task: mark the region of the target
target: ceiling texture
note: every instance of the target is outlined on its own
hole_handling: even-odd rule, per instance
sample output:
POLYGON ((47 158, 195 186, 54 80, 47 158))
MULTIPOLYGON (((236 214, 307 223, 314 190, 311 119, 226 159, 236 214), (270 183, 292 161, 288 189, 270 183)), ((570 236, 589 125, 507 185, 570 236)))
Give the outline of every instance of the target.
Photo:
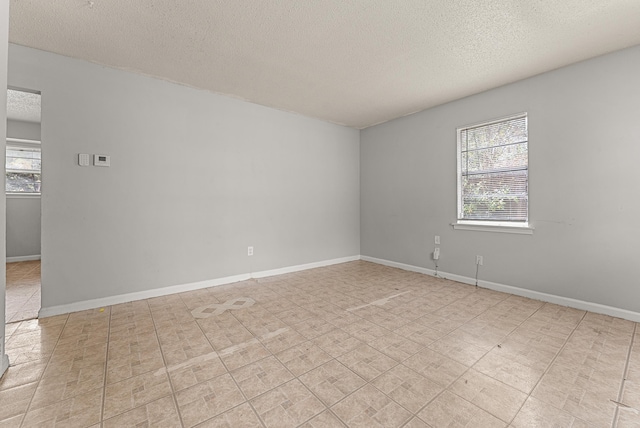
POLYGON ((10 42, 139 73, 356 128, 363 128, 619 49, 640 44, 640 0, 192 0, 10 0, 10 42))
POLYGON ((7 92, 7 119, 21 121, 37 123, 41 123, 41 98, 40 94, 32 93, 9 89, 7 92))

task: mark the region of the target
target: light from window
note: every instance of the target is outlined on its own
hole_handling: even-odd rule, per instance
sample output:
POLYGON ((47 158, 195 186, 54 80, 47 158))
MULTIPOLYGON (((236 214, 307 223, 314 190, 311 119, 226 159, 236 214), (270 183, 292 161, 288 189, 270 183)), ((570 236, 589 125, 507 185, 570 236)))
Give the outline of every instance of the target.
POLYGON ((24 194, 35 193, 40 193, 41 189, 41 152, 39 147, 17 146, 7 145, 6 156, 6 193, 13 193, 24 194))
POLYGON ((516 116, 458 129, 458 220, 514 222, 528 222, 528 138, 527 115, 521 114, 516 116))

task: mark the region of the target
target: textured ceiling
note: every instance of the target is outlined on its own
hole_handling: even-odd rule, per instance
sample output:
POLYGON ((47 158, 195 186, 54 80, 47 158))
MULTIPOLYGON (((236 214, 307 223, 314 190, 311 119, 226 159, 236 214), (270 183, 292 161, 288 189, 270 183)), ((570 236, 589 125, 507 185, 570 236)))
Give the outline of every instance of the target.
POLYGON ((41 95, 33 93, 14 90, 9 89, 7 93, 7 119, 30 122, 40 123, 41 119, 41 95))
POLYGON ((265 105, 358 128, 362 128, 625 47, 640 44, 640 0, 489 0, 467 1, 433 0, 134 0, 10 0, 10 42, 166 79, 265 105))

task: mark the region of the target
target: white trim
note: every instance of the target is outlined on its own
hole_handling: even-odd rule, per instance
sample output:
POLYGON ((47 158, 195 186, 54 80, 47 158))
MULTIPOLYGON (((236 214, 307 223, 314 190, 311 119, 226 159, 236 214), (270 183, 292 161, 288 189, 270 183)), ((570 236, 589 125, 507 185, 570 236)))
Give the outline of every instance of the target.
POLYGON ((29 255, 27 256, 22 256, 6 257, 6 263, 20 262, 25 261, 39 260, 41 259, 41 255, 29 255))
MULTIPOLYGON (((542 301, 578 309, 625 319, 636 322, 640 322, 640 313, 623 309, 586 301, 545 293, 483 280, 478 280, 478 286, 480 287, 542 301)), ((367 261, 383 265, 421 273, 434 276, 435 272, 434 270, 366 256, 361 256, 361 260, 367 261)), ((447 279, 471 285, 475 285, 475 279, 459 275, 439 271, 437 276, 447 279)))
POLYGON ((347 257, 316 262, 305 264, 270 270, 253 273, 251 275, 252 278, 260 278, 278 275, 300 271, 321 267, 349 262, 353 261, 360 260, 360 256, 350 256, 347 257))
MULTIPOLYGON (((456 156, 457 164, 457 211, 459 219, 463 219, 463 201, 461 153, 462 153, 462 143, 461 136, 462 132, 470 129, 484 127, 519 119, 525 119, 525 125, 527 129, 527 171, 529 170, 528 163, 528 145, 529 141, 528 132, 528 112, 524 111, 516 114, 463 126, 456 128, 456 138, 457 152, 456 156)), ((506 229, 502 230, 479 228, 456 227, 454 222, 454 229, 459 229, 485 231, 491 231, 511 233, 532 234, 532 230, 531 233, 510 231, 506 229)), ((462 222, 458 219, 458 223, 462 222)), ((529 193, 527 189, 527 195, 529 193)))
POLYGON ((485 222, 460 221, 451 224, 455 230, 469 230, 487 232, 492 232, 518 234, 532 235, 535 229, 534 227, 527 223, 517 224, 499 223, 485 222))
POLYGON ((37 148, 41 147, 41 141, 39 140, 24 139, 8 137, 6 139, 7 146, 18 146, 37 147, 37 148))
POLYGON ((137 292, 105 297, 49 307, 44 307, 40 309, 38 316, 40 318, 98 308, 139 300, 157 297, 205 288, 243 281, 250 279, 250 274, 243 274, 216 279, 165 287, 137 292))
MULTIPOLYGON (((232 276, 210 280, 166 287, 78 302, 41 309, 39 313, 40 318, 108 306, 116 304, 173 294, 248 280, 252 278, 262 278, 353 261, 361 260, 387 266, 434 276, 435 270, 367 256, 351 256, 347 257, 270 270, 232 276)), ((489 289, 560 305, 626 319, 636 322, 640 322, 640 313, 623 309, 561 296, 554 295, 488 281, 478 280, 478 286, 489 289)), ((475 285, 475 278, 439 271, 438 277, 471 285, 475 285)))
POLYGON ((6 199, 13 199, 11 198, 22 199, 35 198, 40 199, 41 197, 41 193, 28 193, 24 192, 26 193, 6 193, 6 199))
POLYGON ((7 146, 10 150, 13 146, 14 147, 22 149, 30 149, 34 150, 36 149, 40 152, 42 145, 39 140, 25 140, 21 138, 7 138, 7 146))
POLYGON ((252 273, 244 274, 197 282, 171 286, 137 292, 105 297, 49 307, 44 307, 40 309, 38 316, 40 318, 98 308, 123 303, 168 295, 238 282, 248 280, 254 278, 260 278, 288 273, 320 267, 343 263, 351 261, 359 260, 361 256, 351 256, 342 258, 334 259, 311 263, 252 273))
POLYGON ((462 126, 456 128, 456 132, 462 130, 481 127, 488 126, 499 123, 522 118, 528 118, 528 112, 523 110, 522 112, 485 121, 481 121, 462 126))
POLYGON ((420 267, 415 266, 397 262, 366 256, 361 256, 361 260, 370 262, 386 266, 393 267, 409 271, 416 272, 433 276, 435 275, 435 271, 431 269, 420 267))

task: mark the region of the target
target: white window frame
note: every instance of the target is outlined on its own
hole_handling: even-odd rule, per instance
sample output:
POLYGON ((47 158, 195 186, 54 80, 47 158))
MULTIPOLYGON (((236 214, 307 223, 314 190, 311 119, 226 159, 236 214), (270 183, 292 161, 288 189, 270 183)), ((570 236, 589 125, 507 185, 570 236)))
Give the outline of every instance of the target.
MULTIPOLYGON (((36 140, 32 140, 11 138, 6 138, 6 142, 5 155, 6 157, 6 150, 13 148, 23 148, 40 151, 41 153, 41 142, 36 140)), ((38 198, 41 196, 41 192, 10 192, 6 190, 6 163, 5 166, 5 194, 7 198, 38 198)), ((40 174, 42 178, 42 171, 40 168, 40 174)))
MULTIPOLYGON (((454 229, 461 230, 469 230, 487 232, 495 232, 521 234, 532 235, 535 228, 529 223, 529 207, 527 203, 527 221, 521 221, 480 220, 470 220, 462 218, 463 203, 462 198, 462 171, 461 158, 462 144, 461 135, 464 130, 485 126, 516 119, 525 118, 528 122, 528 115, 525 111, 517 114, 511 115, 488 121, 481 122, 460 127, 456 129, 457 147, 456 157, 457 169, 457 209, 456 214, 457 220, 452 225, 454 229)), ((527 163, 527 171, 529 170, 528 161, 527 163)), ((527 146, 527 155, 529 146, 527 146)), ((527 195, 530 190, 527 189, 527 195)))

